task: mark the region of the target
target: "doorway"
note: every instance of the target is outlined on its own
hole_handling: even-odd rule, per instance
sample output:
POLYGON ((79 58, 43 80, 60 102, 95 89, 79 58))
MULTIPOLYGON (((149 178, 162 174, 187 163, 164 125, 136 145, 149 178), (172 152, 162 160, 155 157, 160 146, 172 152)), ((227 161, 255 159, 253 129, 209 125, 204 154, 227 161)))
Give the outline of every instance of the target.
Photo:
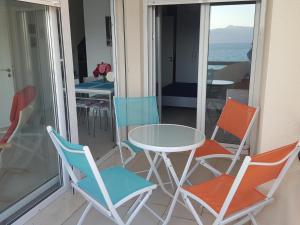
MULTIPOLYGON (((146 53, 145 61, 147 65, 145 71, 146 76, 145 83, 145 94, 152 95, 157 94, 162 123, 177 123, 194 127, 203 130, 208 138, 211 136, 227 99, 232 98, 244 104, 257 105, 253 97, 257 95, 253 90, 258 90, 257 85, 259 81, 258 74, 254 72, 256 65, 252 57, 257 57, 256 53, 258 44, 258 30, 260 10, 260 3, 255 1, 244 1, 234 2, 226 1, 215 3, 207 1, 201 4, 191 2, 174 5, 174 3, 169 4, 165 1, 158 1, 148 5, 146 13, 148 21, 147 38, 145 42, 146 53), (180 23, 183 28, 180 30, 180 23)), ((220 133, 217 138, 220 142, 234 146, 239 141, 227 133, 220 133)))
POLYGON ((161 66, 161 75, 157 79, 161 102, 161 121, 164 123, 169 123, 185 125, 193 127, 196 127, 197 97, 198 69, 199 34, 200 10, 200 4, 189 4, 187 5, 180 5, 162 6, 157 9, 161 19, 160 28, 159 26, 161 36, 159 42, 161 42, 160 47, 157 52, 162 55, 156 59, 161 61, 157 64, 161 66))
POLYGON ((78 128, 79 143, 90 147, 93 157, 97 160, 106 155, 115 145, 114 141, 112 100, 114 93, 114 80, 114 76, 110 75, 110 80, 107 75, 111 73, 115 75, 114 60, 113 35, 112 24, 113 0, 70 0, 69 3, 73 60, 75 85, 77 118, 78 128))

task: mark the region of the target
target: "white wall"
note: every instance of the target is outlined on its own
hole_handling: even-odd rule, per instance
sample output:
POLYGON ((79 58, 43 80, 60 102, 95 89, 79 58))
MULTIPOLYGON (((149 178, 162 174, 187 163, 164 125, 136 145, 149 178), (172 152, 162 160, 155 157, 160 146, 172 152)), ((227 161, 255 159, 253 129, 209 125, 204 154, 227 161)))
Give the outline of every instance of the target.
POLYGON ((102 62, 108 63, 112 64, 112 50, 111 46, 107 46, 106 41, 106 36, 105 17, 110 15, 110 0, 84 0, 84 12, 85 30, 86 44, 87 58, 88 76, 93 76, 93 70, 95 69, 96 65, 102 62))
MULTIPOLYGON (((268 10, 266 20, 266 36, 262 76, 263 78, 261 96, 261 108, 259 124, 258 147, 261 152, 290 143, 294 142, 300 139, 300 103, 299 99, 300 93, 300 69, 299 65, 300 39, 300 0, 289 0, 285 1, 279 0, 268 0, 268 10)), ((281 224, 295 225, 300 224, 300 196, 299 192, 300 182, 300 163, 297 159, 288 173, 275 196, 275 201, 263 211, 258 217, 258 223, 268 225, 283 225, 281 224)))
POLYGON ((177 26, 176 49, 176 82, 197 83, 198 79, 198 56, 199 42, 200 10, 200 6, 190 5, 179 5, 177 12, 177 26))

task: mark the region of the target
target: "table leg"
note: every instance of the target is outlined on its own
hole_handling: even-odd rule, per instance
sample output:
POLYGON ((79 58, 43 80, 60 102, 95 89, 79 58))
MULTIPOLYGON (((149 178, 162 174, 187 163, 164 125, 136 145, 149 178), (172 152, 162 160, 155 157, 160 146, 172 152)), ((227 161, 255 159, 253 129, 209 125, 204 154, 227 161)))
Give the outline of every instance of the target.
POLYGON ((151 177, 153 172, 159 184, 164 192, 172 198, 174 196, 171 193, 166 190, 164 183, 163 183, 159 174, 156 167, 156 163, 158 159, 159 155, 158 153, 155 153, 154 159, 151 158, 149 151, 145 151, 145 154, 149 162, 150 166, 150 167, 149 171, 147 175, 147 179, 148 181, 151 177))
POLYGON ((177 185, 177 188, 174 196, 172 201, 167 215, 163 224, 164 225, 168 224, 174 209, 180 193, 180 189, 185 180, 192 161, 193 160, 196 149, 192 150, 188 159, 185 167, 180 179, 178 177, 175 171, 170 159, 167 157, 166 153, 162 153, 162 156, 175 181, 177 185))
MULTIPOLYGON (((152 175, 153 172, 158 181, 158 183, 161 187, 164 193, 168 195, 171 199, 174 198, 174 195, 169 192, 165 187, 164 183, 163 183, 159 174, 156 167, 156 163, 158 159, 159 155, 159 153, 156 153, 153 160, 151 157, 149 151, 145 151, 145 154, 149 162, 151 167, 150 168, 146 179, 150 179, 152 175)), ((179 201, 178 202, 185 207, 185 204, 183 202, 179 201)), ((175 174, 175 175, 177 179, 178 180, 176 173, 175 174)), ((175 176, 172 173, 170 174, 173 176, 175 176)), ((167 165, 167 169, 169 169, 168 167, 167 165)), ((162 153, 165 154, 166 156, 166 153, 162 153)), ((173 170, 175 173, 174 169, 173 170)), ((165 160, 164 161, 165 163, 165 160)))
MULTIPOLYGON (((150 164, 150 168, 147 175, 146 179, 149 180, 151 179, 152 174, 154 171, 154 169, 152 169, 157 167, 155 166, 154 167, 152 165, 156 165, 157 162, 159 157, 159 153, 155 153, 154 159, 152 161, 152 159, 149 152, 147 151, 145 151, 146 156, 150 164)), ((127 213, 130 214, 133 212, 133 211, 137 206, 141 200, 143 196, 144 195, 140 195, 138 198, 133 204, 130 208, 127 213)), ((162 184, 162 182, 160 178, 159 176, 158 181, 161 181, 162 184)))

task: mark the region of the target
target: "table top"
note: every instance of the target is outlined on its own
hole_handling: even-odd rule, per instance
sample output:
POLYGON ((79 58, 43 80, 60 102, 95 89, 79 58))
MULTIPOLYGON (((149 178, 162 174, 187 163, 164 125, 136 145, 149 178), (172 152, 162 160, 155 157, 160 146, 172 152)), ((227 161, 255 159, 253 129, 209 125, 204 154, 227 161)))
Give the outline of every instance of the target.
POLYGON ((95 80, 97 81, 86 82, 75 85, 75 89, 88 89, 105 90, 109 90, 114 89, 114 84, 115 83, 106 81, 100 80, 95 80))
POLYGON ((128 137, 130 142, 135 145, 143 149, 152 151, 163 152, 175 152, 188 151, 200 147, 204 143, 205 139, 205 135, 201 131, 194 128, 189 127, 181 125, 171 124, 155 124, 153 125, 146 125, 134 128, 129 132, 128 137))

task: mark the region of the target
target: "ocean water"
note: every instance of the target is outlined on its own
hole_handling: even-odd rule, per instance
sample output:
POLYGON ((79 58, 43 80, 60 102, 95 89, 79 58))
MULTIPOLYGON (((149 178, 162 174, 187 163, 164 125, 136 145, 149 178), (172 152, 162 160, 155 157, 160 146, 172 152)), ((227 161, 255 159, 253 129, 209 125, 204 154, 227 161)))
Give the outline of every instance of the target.
MULTIPOLYGON (((209 45, 208 61, 248 61, 247 53, 248 53, 252 46, 251 43, 214 43, 209 45)), ((209 66, 210 69, 221 69, 219 68, 224 66, 209 66)))

